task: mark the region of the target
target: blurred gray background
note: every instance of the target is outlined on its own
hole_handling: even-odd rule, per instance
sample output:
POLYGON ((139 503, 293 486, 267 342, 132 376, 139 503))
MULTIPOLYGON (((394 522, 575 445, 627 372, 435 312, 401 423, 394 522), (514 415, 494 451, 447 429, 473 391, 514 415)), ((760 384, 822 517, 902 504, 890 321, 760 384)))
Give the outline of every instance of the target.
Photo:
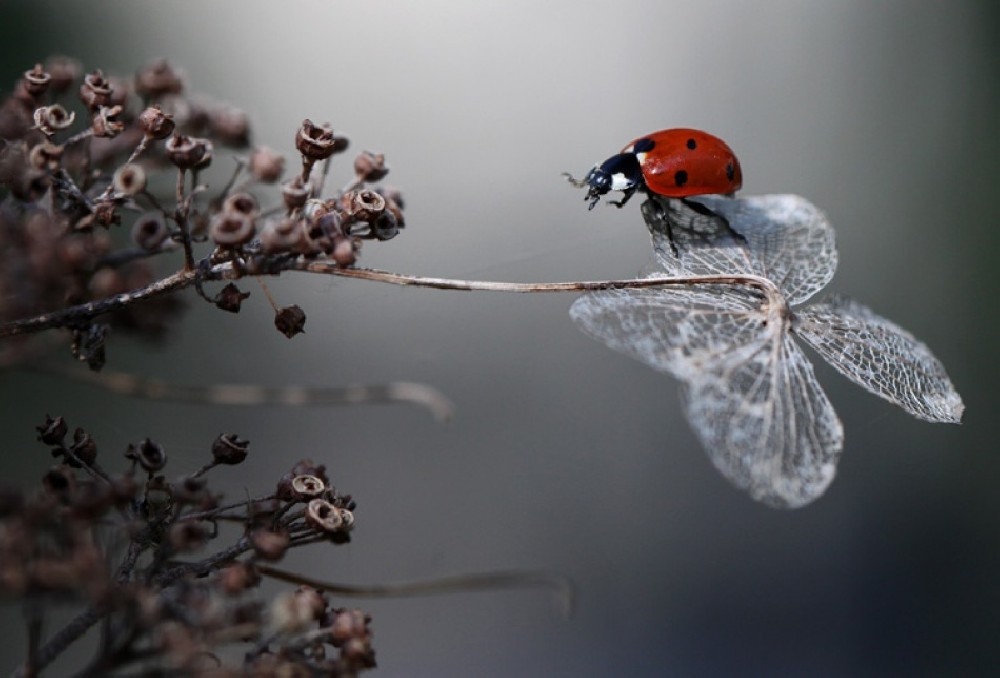
MULTIPOLYGON (((294 169, 292 135, 304 117, 333 123, 359 149, 384 151, 407 200, 407 229, 398 239, 364 249, 361 265, 423 275, 525 281, 629 277, 646 262, 649 245, 637 206, 588 210, 559 172, 582 173, 638 135, 665 127, 692 126, 723 136, 742 158, 746 194, 795 192, 826 210, 837 230, 842 265, 830 289, 858 298, 924 340, 944 363, 968 406, 962 427, 924 424, 852 385, 817 361, 817 372, 844 423, 847 442, 837 478, 825 497, 803 510, 782 513, 754 503, 717 474, 680 415, 676 383, 582 335, 567 318, 572 295, 511 296, 417 290, 302 275, 270 283, 278 299, 307 309, 307 333, 289 342, 271 329, 271 312, 257 288, 238 317, 195 302, 166 344, 155 348, 117 337, 110 346, 110 368, 193 383, 228 382, 323 385, 410 380, 433 384, 456 402, 458 416, 445 426, 407 405, 326 409, 231 409, 134 401, 56 379, 15 372, 0 375, 3 472, 9 482, 33 484, 51 461, 33 433, 47 411, 92 430, 108 467, 129 442, 150 436, 167 446, 173 475, 202 464, 213 436, 231 430, 252 440, 250 460, 223 483, 233 497, 262 494, 298 458, 325 460, 337 487, 358 499, 357 528, 348 547, 300 549, 285 561, 288 568, 347 583, 377 583, 500 569, 545 569, 566 573, 579 587, 577 612, 562 620, 549 596, 534 590, 354 602, 372 613, 381 676, 825 674, 987 672, 1000 628, 1000 462, 997 455, 997 182, 1000 13, 991 2, 580 2, 159 2, 111 2, 4 2, 0 29, 0 86, 7 91, 22 71, 56 51, 124 76, 161 55, 186 71, 191 90, 241 106, 253 116, 255 142, 283 151, 294 169)), ((13 667, 25 644, 17 605, 0 609, 5 636, 0 667, 13 667)), ((347 180, 351 158, 342 157, 330 185, 347 180)), ((221 152, 214 165, 232 167, 221 152)))

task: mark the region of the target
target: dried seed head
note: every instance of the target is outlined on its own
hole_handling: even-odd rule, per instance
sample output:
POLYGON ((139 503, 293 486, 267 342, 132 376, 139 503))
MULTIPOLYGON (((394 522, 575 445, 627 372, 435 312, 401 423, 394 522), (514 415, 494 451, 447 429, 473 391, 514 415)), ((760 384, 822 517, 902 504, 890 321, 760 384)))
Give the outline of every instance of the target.
POLYGON ((96 461, 97 451, 97 446, 91 435, 82 428, 79 427, 75 429, 73 436, 73 443, 70 447, 70 451, 82 462, 87 465, 92 465, 96 461))
POLYGON ((341 267, 346 268, 356 263, 358 254, 356 241, 352 238, 341 235, 333 239, 334 246, 331 256, 335 263, 341 267))
POLYGON ((322 160, 346 149, 349 141, 344 137, 337 137, 329 124, 318 126, 306 118, 295 135, 295 147, 305 159, 314 160, 322 160))
POLYGON ((237 562, 222 569, 220 573, 220 580, 223 591, 231 595, 239 594, 256 585, 260 582, 260 578, 259 574, 253 566, 247 563, 237 562))
POLYGON ((179 94, 184 88, 182 73, 173 69, 165 59, 160 59, 140 70, 135 77, 135 91, 145 99, 157 99, 170 94, 179 94))
POLYGON ((255 216, 259 210, 259 206, 255 197, 248 193, 244 192, 238 192, 229 195, 223 203, 222 210, 228 212, 233 212, 249 216, 255 216))
POLYGON ((113 183, 115 191, 123 195, 133 196, 145 190, 146 186, 146 174, 144 169, 140 165, 134 164, 126 164, 118 169, 113 176, 113 183))
POLYGON ((213 443, 211 451, 214 461, 219 464, 230 465, 236 465, 244 461, 248 453, 249 440, 240 439, 236 434, 220 434, 213 443))
POLYGON ((330 206, 327 201, 321 199, 309 198, 305 203, 302 209, 302 214, 311 224, 315 224, 318 220, 330 212, 335 209, 336 205, 330 206))
POLYGON ((208 541, 210 534, 208 527, 193 520, 185 520, 176 523, 171 526, 168 533, 168 538, 171 546, 177 552, 186 552, 193 551, 201 547, 208 541))
POLYGON ((62 445, 64 438, 68 431, 68 426, 62 416, 54 418, 46 414, 46 421, 41 425, 35 427, 38 434, 38 440, 47 445, 62 445))
POLYGON ((101 106, 98 107, 92 118, 91 125, 92 130, 95 137, 112 138, 121 133, 125 127, 124 123, 117 119, 123 110, 121 105, 116 105, 111 107, 101 106))
POLYGON ((287 209, 291 211, 302 208, 306 203, 309 198, 310 193, 310 189, 298 174, 292 179, 281 184, 281 189, 283 201, 287 209))
POLYGON ((176 133, 165 143, 165 149, 169 160, 178 168, 184 170, 193 169, 200 166, 206 155, 211 155, 211 143, 205 139, 190 137, 176 133))
POLYGON ((26 71, 23 75, 26 91, 36 98, 44 94, 48 89, 51 82, 52 76, 43 68, 42 64, 37 64, 30 70, 26 71))
POLYGON ((53 144, 48 141, 45 141, 32 147, 28 155, 28 159, 30 166, 34 169, 49 172, 53 172, 59 168, 64 151, 63 146, 53 144))
POLYGON ((282 559, 289 546, 290 538, 287 532, 262 529, 252 533, 251 538, 251 543, 257 557, 263 560, 274 562, 282 559))
POLYGON ((325 499, 316 498, 311 500, 307 506, 305 518, 315 529, 330 533, 343 531, 345 528, 341 510, 325 499))
POLYGON ((385 210, 386 206, 385 198, 373 190, 365 189, 346 193, 341 199, 341 203, 346 213, 355 220, 369 222, 385 210))
POLYGON ((36 109, 33 114, 33 119, 35 128, 39 129, 45 136, 50 137, 57 132, 69 128, 75 120, 75 112, 69 112, 62 106, 58 104, 54 104, 50 106, 43 106, 36 109))
POLYGON ((147 212, 136 219, 132 227, 131 234, 132 241, 141 249, 152 252, 158 250, 167 239, 169 235, 169 230, 161 214, 157 212, 147 212))
POLYGON ((252 216, 238 212, 233 211, 229 212, 220 212, 213 217, 210 224, 209 235, 215 244, 225 249, 232 249, 237 248, 252 240, 256 232, 255 222, 252 216))
POLYGON ((102 106, 108 106, 111 100, 112 86, 104 76, 101 70, 97 70, 85 76, 79 91, 80 99, 91 112, 95 111, 102 106))
POLYGON ((354 169, 357 176, 358 180, 365 182, 376 182, 381 180, 388 174, 389 170, 385 163, 385 157, 383 153, 376 154, 369 151, 363 151, 354 159, 354 169))
POLYGON ((146 437, 143 441, 135 444, 130 444, 125 454, 126 458, 137 462, 148 472, 152 474, 162 469, 165 465, 167 461, 167 456, 163 447, 146 437))
POLYGON ((303 222, 296 219, 286 218, 279 221, 268 221, 260 232, 261 249, 266 253, 281 252, 296 252, 305 253, 308 249, 309 240, 303 222))
POLYGON ((318 497, 327 489, 325 484, 320 478, 310 475, 299 475, 292 479, 291 486, 294 497, 299 500, 318 497))
POLYGON ((306 316, 303 310, 297 305, 291 305, 280 309, 276 313, 274 322, 277 329, 289 339, 300 333, 304 333, 304 325, 306 320, 306 316))
POLYGON ((307 585, 300 585, 294 595, 298 596, 303 603, 307 605, 312 612, 313 621, 318 621, 322 619, 326 610, 327 602, 324 595, 319 591, 314 588, 307 585))
POLYGON ((121 222, 121 217, 118 211, 118 203, 114 200, 110 198, 100 198, 93 203, 92 220, 89 226, 98 225, 107 229, 121 222))
POLYGON ((266 147, 261 147, 254 150, 249 159, 249 169, 256 181, 263 183, 272 183, 279 180, 284 171, 285 158, 266 147))
POLYGON ((249 142, 250 132, 250 123, 246 112, 233 106, 219 106, 209 112, 208 121, 209 128, 214 138, 224 145, 240 148, 247 146, 249 142))
POLYGON ((138 118, 139 125, 146 136, 151 139, 162 140, 170 136, 174 131, 176 126, 172 115, 167 113, 162 110, 159 104, 145 108, 141 113, 138 118))
POLYGON ((250 296, 250 293, 241 291, 234 283, 230 282, 225 286, 220 291, 212 300, 219 309, 227 312, 238 313, 241 309, 242 302, 250 296))
POLYGON ((399 230, 398 222, 393 212, 386 210, 379 214, 371 223, 371 232, 374 237, 381 241, 386 241, 392 239, 398 234, 399 230))
POLYGON ((278 595, 274 598, 270 607, 270 617, 271 623, 277 632, 288 634, 301 632, 308 628, 314 620, 312 602, 308 599, 298 596, 293 592, 286 592, 278 595))
POLYGON ((52 76, 48 88, 55 94, 60 94, 68 90, 76 80, 80 78, 83 73, 83 69, 79 62, 64 56, 53 56, 48 59, 45 64, 47 72, 52 76))
POLYGON ((324 625, 330 628, 330 634, 336 646, 351 638, 362 637, 370 633, 368 628, 371 618, 359 609, 339 609, 332 610, 324 625))

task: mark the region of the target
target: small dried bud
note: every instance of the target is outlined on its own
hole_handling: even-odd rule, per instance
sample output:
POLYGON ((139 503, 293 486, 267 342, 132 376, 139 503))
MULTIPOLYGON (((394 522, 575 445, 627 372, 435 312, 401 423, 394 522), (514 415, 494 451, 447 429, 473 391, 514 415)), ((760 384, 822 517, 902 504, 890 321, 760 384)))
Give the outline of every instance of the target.
POLYGON ((48 141, 45 141, 32 147, 28 156, 29 163, 33 169, 51 172, 59 169, 64 151, 63 146, 53 144, 48 141))
POLYGON ((301 176, 297 176, 290 180, 282 183, 281 188, 283 201, 287 209, 290 211, 303 208, 309 198, 310 193, 310 189, 303 181, 301 176))
POLYGON ((169 528, 168 537, 171 547, 177 552, 186 552, 193 551, 201 547, 208 541, 210 534, 208 527, 200 523, 193 520, 186 520, 176 523, 169 528))
POLYGON ((161 215, 156 212, 148 212, 140 216, 134 223, 131 232, 132 241, 140 248, 150 252, 158 250, 167 239, 169 235, 169 230, 161 215))
POLYGON ((370 634, 368 626, 371 620, 361 609, 336 609, 331 612, 324 621, 324 625, 330 628, 330 633, 334 644, 338 646, 349 639, 364 637, 370 634))
POLYGON ((313 616, 313 620, 318 621, 323 618, 328 603, 322 593, 315 589, 307 585, 300 585, 294 595, 298 596, 312 611, 313 616))
POLYGON ((162 446, 154 442, 150 438, 146 438, 142 441, 135 444, 130 444, 125 454, 126 458, 138 462, 148 473, 154 473, 162 469, 165 465, 167 461, 166 452, 162 446))
POLYGON ((254 217, 238 212, 220 212, 213 217, 210 224, 209 235, 215 244, 225 249, 234 249, 252 240, 256 232, 254 217))
POLYGON ((341 203, 345 212, 355 220, 369 222, 385 210, 386 206, 385 198, 373 190, 365 189, 346 193, 342 198, 341 203))
POLYGON ((251 543, 258 558, 267 561, 275 562, 282 559, 289 546, 290 538, 287 532, 266 530, 261 529, 254 532, 251 536, 251 543))
POLYGON ((379 214, 371 223, 371 232, 374 237, 381 241, 386 241, 391 239, 398 235, 399 229, 397 220, 393 212, 386 210, 379 214))
POLYGON ((228 196, 223 203, 222 207, 222 211, 227 212, 232 212, 250 216, 256 215, 259 210, 259 206, 255 197, 248 193, 242 192, 237 192, 228 196))
POLYGON ((146 174, 144 169, 140 165, 134 164, 126 164, 118 169, 113 176, 113 183, 115 191, 123 195, 133 196, 145 190, 146 184, 146 174))
POLYGON ((59 465, 51 468, 47 471, 42 480, 45 488, 51 493, 59 497, 63 500, 68 500, 70 492, 74 489, 76 481, 72 471, 64 465, 59 465))
POLYGON ((91 465, 96 461, 97 451, 97 446, 91 435, 82 428, 79 427, 75 429, 73 437, 73 443, 70 447, 70 451, 82 462, 87 465, 91 465))
POLYGON ((249 118, 243 110, 230 106, 221 106, 209 112, 209 128, 214 138, 224 145, 240 148, 247 146, 249 142, 250 130, 249 118))
POLYGON ((171 94, 178 94, 184 89, 182 74, 172 68, 165 59, 161 59, 140 70, 135 77, 135 91, 145 99, 155 99, 171 94))
POLYGON ((92 225, 96 224, 106 228, 110 228, 110 226, 120 223, 121 217, 117 210, 118 205, 115 201, 109 198, 106 198, 95 201, 92 214, 93 220, 92 225))
MULTIPOLYGON (((310 198, 305 204, 302 209, 302 214, 311 224, 315 224, 318 220, 336 209, 336 204, 331 204, 327 201, 315 198, 310 198)), ((310 235, 318 235, 311 232, 310 235)))
POLYGON ((308 239, 303 222, 296 219, 286 218, 279 221, 268 221, 260 232, 261 249, 266 253, 281 252, 299 252, 304 253, 308 248, 308 239))
POLYGON ((311 600, 297 596, 294 592, 286 592, 274 597, 270 607, 270 619, 277 632, 288 634, 301 632, 308 628, 315 618, 311 600))
POLYGON ((303 158, 314 161, 327 159, 335 153, 346 150, 348 143, 346 138, 336 136, 329 124, 318 126, 306 118, 297 132, 295 138, 296 149, 302 154, 303 158))
POLYGON ((51 82, 52 76, 43 68, 42 64, 36 64, 31 70, 24 72, 24 78, 25 88, 27 92, 36 98, 44 94, 47 90, 51 82))
POLYGON ((206 154, 210 154, 211 146, 207 140, 175 133, 165 144, 165 149, 169 160, 178 168, 184 170, 193 169, 202 162, 206 154))
POLYGON ((358 180, 366 182, 374 182, 379 181, 387 175, 389 170, 385 163, 385 157, 383 153, 375 154, 369 151, 363 151, 355 158, 354 167, 358 180))
POLYGON ((237 562, 222 569, 220 575, 220 579, 223 590, 228 594, 233 595, 239 594, 256 585, 260 582, 260 577, 256 570, 252 565, 241 562, 237 562))
POLYGON ((358 254, 355 239, 345 236, 334 237, 334 247, 331 255, 335 263, 342 268, 346 268, 354 264, 357 260, 358 254))
POLYGON ((94 72, 85 76, 79 92, 81 100, 84 104, 91 112, 96 111, 99 107, 109 105, 112 91, 111 85, 105 78, 101 70, 95 70, 94 72))
POLYGON ((58 104, 54 104, 50 106, 43 106, 36 109, 33 114, 34 126, 42 132, 45 136, 50 137, 57 132, 69 128, 75 120, 75 112, 69 112, 62 106, 58 104))
POLYGON ((151 139, 161 140, 170 136, 175 131, 175 124, 173 116, 163 111, 159 105, 155 105, 146 108, 141 112, 138 118, 139 125, 146 136, 151 139))
POLYGON ((341 513, 343 509, 340 509, 325 499, 316 498, 311 500, 307 506, 305 517, 307 521, 318 530, 326 532, 338 532, 345 530, 343 518, 341 513))
POLYGON ((227 312, 236 313, 240 311, 242 302, 250 296, 250 293, 242 292, 234 283, 229 282, 212 300, 219 309, 227 312))
POLYGON ((292 478, 291 487, 294 498, 299 500, 316 497, 320 495, 327 489, 325 484, 320 478, 310 475, 299 475, 292 478))
POLYGON ((46 421, 41 425, 35 427, 38 432, 38 440, 47 445, 62 445, 64 438, 68 431, 68 426, 62 416, 54 418, 46 414, 46 421))
POLYGON ((51 77, 49 87, 53 94, 60 94, 68 90, 76 80, 80 78, 83 72, 82 67, 79 62, 64 56, 55 56, 49 58, 46 63, 46 69, 51 77))
POLYGON ((95 137, 112 138, 121 133, 124 129, 124 123, 116 118, 123 110, 120 104, 109 108, 104 106, 98 107, 92 118, 92 130, 95 137))
POLYGON ((215 440, 212 445, 211 451, 215 463, 227 465, 237 465, 244 461, 248 453, 249 440, 240 439, 236 434, 220 434, 215 440))
POLYGON ((250 157, 249 164, 249 169, 256 181, 263 183, 272 183, 279 180, 284 171, 285 158, 266 147, 261 147, 254 150, 250 157))
POLYGON ((303 310, 297 304, 281 308, 276 314, 274 322, 277 329, 289 339, 300 333, 304 333, 304 325, 306 320, 306 316, 303 310))

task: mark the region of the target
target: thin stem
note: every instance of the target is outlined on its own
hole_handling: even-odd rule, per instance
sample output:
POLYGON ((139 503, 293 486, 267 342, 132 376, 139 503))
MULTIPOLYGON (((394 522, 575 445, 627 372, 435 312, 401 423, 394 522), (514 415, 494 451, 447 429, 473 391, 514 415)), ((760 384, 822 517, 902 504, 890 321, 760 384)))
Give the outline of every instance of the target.
POLYGON ((182 241, 184 249, 185 261, 185 271, 192 271, 194 268, 194 261, 190 234, 187 221, 188 211, 184 196, 185 171, 179 168, 176 189, 176 202, 174 218, 181 232, 182 241))
POLYGON ((327 262, 304 261, 295 263, 294 270, 367 280, 403 286, 412 286, 446 290, 516 293, 542 293, 594 291, 612 289, 632 289, 668 286, 686 286, 716 284, 743 285, 757 288, 767 293, 779 292, 772 281, 762 277, 748 274, 726 275, 676 276, 657 278, 557 282, 547 283, 522 283, 464 280, 398 274, 374 269, 354 268, 346 269, 327 262))
MULTIPOLYGON (((613 289, 634 289, 669 286, 720 285, 740 285, 761 289, 772 301, 782 302, 781 292, 773 282, 763 277, 749 274, 735 275, 676 276, 656 278, 540 283, 521 283, 462 280, 397 274, 374 269, 354 268, 340 268, 331 262, 293 260, 285 263, 285 268, 272 271, 277 274, 284 270, 290 270, 381 282, 389 284, 447 290, 516 293, 580 292, 613 289)), ((229 261, 206 268, 206 271, 183 270, 141 289, 26 319, 11 321, 0 325, 0 338, 66 326, 124 308, 134 303, 184 288, 202 280, 237 279, 243 277, 243 273, 234 269, 229 261)))
POLYGON ((301 575, 258 562, 254 564, 258 572, 270 578, 294 584, 305 585, 343 597, 403 597, 483 590, 494 590, 512 588, 542 587, 553 589, 556 593, 563 611, 568 616, 572 609, 574 594, 572 583, 564 576, 546 572, 514 571, 502 571, 471 574, 429 580, 373 585, 349 585, 330 582, 301 575))

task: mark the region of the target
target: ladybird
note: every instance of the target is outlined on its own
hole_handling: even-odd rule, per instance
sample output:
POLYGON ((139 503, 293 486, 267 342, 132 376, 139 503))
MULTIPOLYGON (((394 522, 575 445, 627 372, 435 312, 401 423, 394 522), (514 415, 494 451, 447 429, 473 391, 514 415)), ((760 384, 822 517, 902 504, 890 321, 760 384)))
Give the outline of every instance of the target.
POLYGON ((601 196, 613 190, 624 192, 622 199, 610 203, 621 208, 637 190, 643 190, 651 194, 672 198, 680 198, 708 194, 732 194, 742 186, 742 176, 740 164, 732 149, 721 139, 703 131, 684 128, 677 128, 659 131, 636 139, 624 147, 620 153, 595 166, 581 181, 566 175, 576 187, 589 187, 585 199, 590 202, 589 209, 593 209, 601 196))

